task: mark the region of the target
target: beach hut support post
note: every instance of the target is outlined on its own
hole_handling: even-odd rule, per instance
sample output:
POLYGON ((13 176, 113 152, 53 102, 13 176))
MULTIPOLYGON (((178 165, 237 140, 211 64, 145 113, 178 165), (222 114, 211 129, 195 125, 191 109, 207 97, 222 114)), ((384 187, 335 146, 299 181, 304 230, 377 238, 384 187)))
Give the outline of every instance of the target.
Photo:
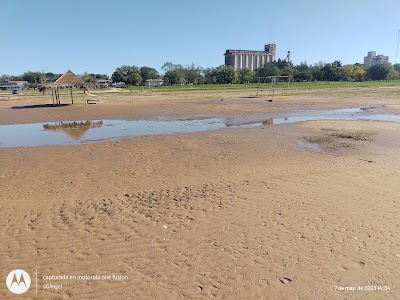
POLYGON ((57 106, 55 104, 55 100, 54 95, 53 88, 51 88, 51 93, 53 102, 53 106, 57 106))
POLYGON ((89 88, 90 87, 85 87, 84 90, 84 95, 85 105, 89 104, 88 103, 89 88))
POLYGON ((56 94, 57 106, 60 106, 61 105, 60 96, 59 89, 57 86, 56 90, 56 94))
POLYGON ((74 104, 73 94, 72 90, 72 86, 70 86, 70 92, 72 104, 74 104))

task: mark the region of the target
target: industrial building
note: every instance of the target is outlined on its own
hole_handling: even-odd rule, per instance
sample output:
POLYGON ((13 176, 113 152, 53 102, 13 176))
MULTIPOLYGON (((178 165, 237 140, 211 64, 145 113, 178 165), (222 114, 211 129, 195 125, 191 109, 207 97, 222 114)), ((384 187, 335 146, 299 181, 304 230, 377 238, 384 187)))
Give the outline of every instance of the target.
POLYGON ((380 55, 376 55, 376 51, 370 51, 366 57, 364 57, 364 64, 369 66, 375 64, 379 62, 386 62, 386 64, 389 60, 389 56, 380 55))
POLYGON ((243 50, 234 50, 228 49, 225 53, 225 65, 232 66, 236 70, 244 69, 248 69, 253 71, 264 66, 267 63, 276 61, 276 44, 266 44, 264 50, 265 51, 243 50))

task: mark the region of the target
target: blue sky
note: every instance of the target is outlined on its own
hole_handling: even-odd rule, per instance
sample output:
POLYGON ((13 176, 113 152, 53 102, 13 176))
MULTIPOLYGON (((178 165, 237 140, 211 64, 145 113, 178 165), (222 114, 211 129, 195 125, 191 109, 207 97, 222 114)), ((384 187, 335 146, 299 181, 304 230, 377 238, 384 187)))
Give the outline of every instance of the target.
POLYGON ((305 61, 310 64, 322 61, 329 62, 340 60, 344 63, 361 63, 368 51, 374 50, 381 54, 388 55, 391 63, 395 63, 398 32, 400 28, 400 0, 373 1, 369 0, 288 0, 284 1, 256 0, 205 0, 201 1, 165 0, 140 1, 130 0, 51 0, 24 0, 14 1, 0 0, 0 74, 18 75, 28 70, 61 73, 68 69, 80 74, 86 72, 111 74, 118 67, 125 64, 151 67, 161 70, 162 65, 169 61, 186 65, 194 64, 204 67, 215 67, 224 63, 224 53, 226 49, 262 50, 264 44, 270 41, 277 43, 277 58, 285 58, 288 50, 292 51, 292 61, 296 64, 305 61))

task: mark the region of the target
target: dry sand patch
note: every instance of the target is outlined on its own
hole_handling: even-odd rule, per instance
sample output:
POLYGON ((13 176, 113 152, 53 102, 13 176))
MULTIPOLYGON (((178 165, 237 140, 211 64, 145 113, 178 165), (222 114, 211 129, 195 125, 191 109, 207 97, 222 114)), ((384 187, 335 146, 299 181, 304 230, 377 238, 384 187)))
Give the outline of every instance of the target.
MULTIPOLYGON (((24 268, 33 273, 38 268, 39 276, 67 274, 117 274, 130 277, 125 281, 66 281, 61 291, 39 289, 37 297, 33 289, 26 293, 26 299, 264 299, 398 299, 398 269, 400 261, 399 196, 400 160, 398 153, 400 133, 398 124, 383 122, 335 121, 319 121, 287 125, 238 128, 188 134, 149 136, 87 145, 0 149, 0 242, 4 250, 0 252, 0 270, 24 268), (340 148, 316 153, 297 144, 306 136, 324 135, 328 132, 353 132, 358 130, 378 132, 371 140, 356 141, 358 148, 340 148), (335 287, 369 286, 389 286, 391 291, 338 291, 335 287)), ((232 104, 202 104, 199 94, 193 95, 194 106, 188 93, 156 109, 145 101, 134 104, 107 104, 93 108, 71 107, 51 110, 51 114, 29 110, 8 114, 1 122, 38 121, 58 116, 65 118, 86 116, 100 118, 124 113, 132 118, 162 113, 168 112, 187 117, 222 112, 245 115, 261 107, 241 103, 234 95, 226 94, 223 102, 232 104)), ((332 103, 302 97, 294 100, 288 98, 263 109, 276 112, 286 105, 288 110, 304 109, 304 105, 312 107, 345 106, 366 101, 356 97, 344 103, 336 97, 332 103)), ((0 297, 8 299, 9 291, 0 283, 0 297)), ((368 105, 375 105, 374 95, 367 95, 368 105)))

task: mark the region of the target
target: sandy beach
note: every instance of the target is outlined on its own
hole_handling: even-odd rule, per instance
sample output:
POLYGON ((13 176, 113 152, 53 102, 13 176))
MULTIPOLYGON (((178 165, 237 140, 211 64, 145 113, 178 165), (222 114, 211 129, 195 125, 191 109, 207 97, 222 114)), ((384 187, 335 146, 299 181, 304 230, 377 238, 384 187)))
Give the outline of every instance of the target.
MULTIPOLYGON (((0 148, 0 271, 3 283, 11 270, 24 269, 31 277, 31 287, 20 299, 338 299, 399 299, 400 233, 400 154, 400 124, 395 122, 319 120, 289 124, 237 127, 201 132, 141 136, 79 145, 47 145, 36 147, 0 148)), ((231 118, 237 123, 289 116, 294 113, 342 108, 375 107, 381 113, 400 114, 400 90, 395 87, 328 89, 291 92, 286 96, 252 98, 254 91, 191 91, 126 93, 117 91, 100 93, 102 102, 94 105, 77 104, 61 107, 14 108, 52 102, 48 95, 0 95, 0 125, 83 120, 152 120, 160 117, 181 120, 208 118, 231 118)), ((4 283, 0 284, 0 299, 15 299, 4 283)))

